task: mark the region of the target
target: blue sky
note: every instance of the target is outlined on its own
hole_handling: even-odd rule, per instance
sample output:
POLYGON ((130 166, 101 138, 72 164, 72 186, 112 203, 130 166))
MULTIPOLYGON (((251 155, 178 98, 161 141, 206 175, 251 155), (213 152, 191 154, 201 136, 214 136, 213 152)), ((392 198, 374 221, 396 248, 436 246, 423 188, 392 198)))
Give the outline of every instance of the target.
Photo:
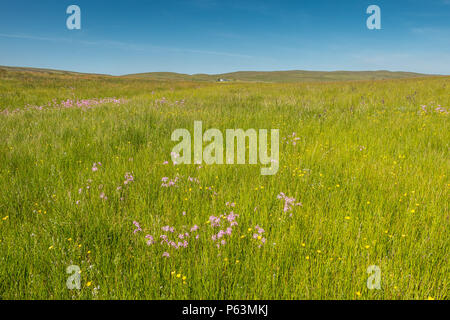
POLYGON ((450 0, 347 0, 271 1, 257 0, 171 0, 153 1, 55 0, 27 1, 0 1, 0 65, 36 67, 118 75, 137 72, 168 71, 186 73, 220 73, 241 70, 378 70, 382 69, 444 74, 450 74, 450 0), (66 26, 66 7, 76 3, 81 9, 81 30, 68 30, 66 26), (368 30, 366 26, 366 7, 376 3, 381 9, 381 30, 368 30))

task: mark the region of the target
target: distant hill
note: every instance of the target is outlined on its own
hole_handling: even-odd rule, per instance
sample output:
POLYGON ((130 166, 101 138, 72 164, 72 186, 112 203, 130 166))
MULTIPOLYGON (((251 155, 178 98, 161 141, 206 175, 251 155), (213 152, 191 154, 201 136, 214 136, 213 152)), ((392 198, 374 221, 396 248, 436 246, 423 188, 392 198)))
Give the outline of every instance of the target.
MULTIPOLYGON (((42 68, 22 67, 21 67, 0 66, 0 71, 9 71, 27 73, 32 72, 30 73, 42 74, 63 75, 102 75, 100 74, 95 74, 85 73, 70 71, 58 70, 42 68)), ((107 76, 109 75, 105 75, 103 76, 107 76)))
POLYGON ((332 71, 330 72, 316 71, 291 70, 293 71, 241 71, 229 73, 217 74, 192 74, 194 75, 166 72, 156 72, 135 74, 125 75, 128 77, 134 77, 145 78, 155 80, 170 80, 205 81, 217 81, 220 79, 231 81, 262 82, 294 82, 317 81, 332 81, 355 80, 370 80, 393 79, 420 77, 430 76, 431 75, 408 72, 395 72, 383 70, 377 71, 332 71))
POLYGON ((328 72, 320 71, 306 71, 302 70, 282 71, 242 71, 219 74, 195 74, 191 75, 187 74, 168 72, 155 72, 132 74, 121 76, 115 76, 96 74, 91 74, 74 72, 39 68, 13 67, 0 66, 0 72, 14 72, 38 74, 42 76, 49 75, 84 76, 90 75, 94 76, 118 78, 135 78, 162 81, 193 81, 214 82, 220 79, 224 81, 264 82, 297 82, 320 81, 371 80, 394 79, 435 76, 424 74, 408 72, 396 72, 383 70, 375 71, 332 71, 328 72))

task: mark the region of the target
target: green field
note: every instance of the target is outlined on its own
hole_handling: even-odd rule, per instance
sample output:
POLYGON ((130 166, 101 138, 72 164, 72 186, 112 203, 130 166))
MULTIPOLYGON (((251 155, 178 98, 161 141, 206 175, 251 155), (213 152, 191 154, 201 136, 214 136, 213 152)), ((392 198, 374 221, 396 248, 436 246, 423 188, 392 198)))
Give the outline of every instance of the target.
MULTIPOLYGON (((450 77, 435 77, 366 81, 268 83, 250 82, 165 81, 136 76, 121 77, 0 68, 0 299, 448 299, 450 282, 449 141, 450 77), (169 158, 172 148, 171 133, 179 127, 192 131, 195 120, 202 120, 204 128, 280 129, 280 170, 274 176, 261 176, 259 165, 173 165, 169 158), (68 290, 66 268, 72 265, 80 266, 81 290, 68 290), (381 268, 381 290, 369 290, 367 268, 373 264, 381 268), (211 238, 233 223, 231 235, 225 234, 226 245, 211 238), (284 209, 285 201, 277 197, 281 192, 303 204, 284 209), (174 186, 163 187, 165 177, 176 181, 174 186), (168 245, 172 240, 183 245, 168 245)), ((264 81, 282 82, 283 79, 264 78, 264 81)))

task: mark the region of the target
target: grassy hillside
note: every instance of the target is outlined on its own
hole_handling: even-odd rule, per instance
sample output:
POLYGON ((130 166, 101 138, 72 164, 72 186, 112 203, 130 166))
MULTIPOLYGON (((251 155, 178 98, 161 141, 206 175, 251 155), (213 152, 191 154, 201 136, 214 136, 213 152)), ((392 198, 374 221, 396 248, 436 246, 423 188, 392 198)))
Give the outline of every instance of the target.
POLYGON ((23 75, 30 74, 39 75, 43 77, 50 76, 58 76, 99 77, 144 79, 158 81, 189 81, 214 82, 221 78, 232 81, 253 82, 289 82, 344 81, 367 80, 400 79, 406 78, 425 77, 429 75, 408 72, 374 71, 335 71, 331 72, 309 71, 296 70, 288 71, 270 71, 266 72, 254 71, 242 71, 219 74, 192 74, 194 75, 170 72, 156 72, 133 74, 115 77, 107 75, 90 74, 56 70, 35 68, 13 67, 0 66, 0 73, 15 72, 23 75))
POLYGON ((2 70, 0 74, 0 193, 0 299, 448 299, 450 280, 449 176, 450 168, 449 141, 450 77, 321 83, 250 83, 164 82, 142 79, 2 70), (178 128, 192 129, 195 120, 203 121, 204 130, 215 127, 222 132, 229 128, 280 129, 279 172, 272 176, 261 176, 261 165, 173 165, 170 154, 176 142, 171 141, 171 133, 178 128), (368 290, 368 268, 374 265, 380 268, 381 290, 368 290), (81 290, 70 290, 66 285, 79 274, 81 290))
POLYGON ((308 71, 295 70, 291 71, 272 71, 268 72, 248 71, 242 71, 229 73, 209 75, 205 74, 196 74, 192 75, 175 73, 159 72, 136 74, 127 76, 140 77, 158 80, 179 80, 202 81, 215 81, 220 78, 235 81, 262 82, 297 82, 320 81, 378 80, 385 79, 397 79, 419 77, 423 77, 427 75, 422 74, 406 72, 376 71, 336 71, 330 72, 308 71))

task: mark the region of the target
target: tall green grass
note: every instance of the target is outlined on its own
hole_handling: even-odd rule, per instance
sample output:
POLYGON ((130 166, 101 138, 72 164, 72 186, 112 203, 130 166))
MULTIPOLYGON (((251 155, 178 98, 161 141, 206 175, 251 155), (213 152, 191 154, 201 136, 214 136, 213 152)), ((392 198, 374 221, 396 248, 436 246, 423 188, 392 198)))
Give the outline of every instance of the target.
POLYGON ((221 84, 177 83, 95 77, 3 73, 0 83, 0 106, 16 113, 0 113, 0 298, 7 299, 425 299, 449 299, 449 132, 448 114, 430 108, 440 105, 448 110, 450 78, 441 78, 356 82, 286 84, 221 84), (165 164, 175 143, 170 140, 171 132, 178 128, 192 129, 195 120, 202 120, 204 128, 280 129, 280 136, 288 138, 280 145, 280 170, 275 176, 260 176, 260 165, 179 165, 165 164), (108 97, 127 98, 127 103, 101 105, 89 109, 46 107, 42 110, 22 110, 26 104, 44 105, 53 100, 108 97), (210 237, 219 230, 207 223, 209 217, 227 214, 232 210, 239 215, 231 237, 226 237, 228 243, 218 249, 210 237), (176 250, 160 244, 159 236, 166 233, 160 229, 167 224, 191 235, 188 247, 176 250), (66 267, 77 264, 81 269, 81 290, 68 290, 66 267), (381 268, 381 290, 367 290, 367 269, 372 264, 381 268), (303 204, 283 213, 283 201, 276 197, 281 191, 303 204), (265 229, 266 244, 252 237, 256 224, 265 229), (161 187, 163 177, 174 178, 178 173, 177 187, 161 187), (131 172, 135 180, 124 186, 126 172, 131 172), (149 233, 155 238, 156 244, 148 246, 145 237, 149 233), (136 220, 144 231, 134 234, 136 220), (97 171, 92 171, 93 162, 102 162, 97 171), (200 228, 195 233, 188 230, 195 224, 200 228), (227 207, 225 202, 235 202, 235 208, 227 207), (423 112, 420 105, 428 105, 428 112, 423 112), (291 134, 299 138, 294 146, 291 134), (162 257, 163 252, 169 252, 170 258, 162 257), (167 103, 158 102, 165 96, 167 103))

